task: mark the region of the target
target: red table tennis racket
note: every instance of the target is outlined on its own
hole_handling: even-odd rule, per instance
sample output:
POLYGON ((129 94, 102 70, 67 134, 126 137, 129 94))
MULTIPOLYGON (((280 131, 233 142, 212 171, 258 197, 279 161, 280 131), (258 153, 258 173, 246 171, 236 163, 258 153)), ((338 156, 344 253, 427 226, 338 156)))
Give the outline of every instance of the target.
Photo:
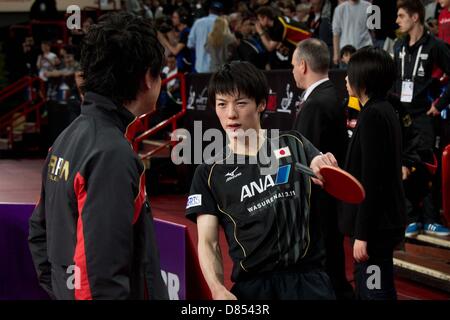
MULTIPOLYGON (((359 204, 365 199, 365 190, 359 181, 353 176, 347 172, 337 167, 329 166, 324 166, 319 170, 323 178, 323 188, 327 193, 344 202, 354 204, 359 204)), ((298 170, 311 176, 317 178, 312 169, 304 165, 298 163, 295 165, 298 170)))

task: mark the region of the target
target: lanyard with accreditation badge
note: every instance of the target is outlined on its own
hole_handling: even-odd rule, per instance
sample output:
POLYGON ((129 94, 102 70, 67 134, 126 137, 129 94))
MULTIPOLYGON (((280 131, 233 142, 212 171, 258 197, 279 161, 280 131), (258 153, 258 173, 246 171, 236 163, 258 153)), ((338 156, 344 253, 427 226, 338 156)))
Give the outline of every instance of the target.
MULTIPOLYGON (((402 51, 400 54, 402 68, 401 71, 402 86, 401 95, 401 102, 409 103, 412 102, 414 90, 414 79, 417 73, 419 62, 421 56, 422 48, 422 44, 419 48, 416 58, 412 75, 412 79, 410 80, 406 80, 404 79, 405 67, 405 58, 406 56, 405 47, 404 45, 402 51)), ((421 64, 419 72, 423 73, 423 67, 421 64)))

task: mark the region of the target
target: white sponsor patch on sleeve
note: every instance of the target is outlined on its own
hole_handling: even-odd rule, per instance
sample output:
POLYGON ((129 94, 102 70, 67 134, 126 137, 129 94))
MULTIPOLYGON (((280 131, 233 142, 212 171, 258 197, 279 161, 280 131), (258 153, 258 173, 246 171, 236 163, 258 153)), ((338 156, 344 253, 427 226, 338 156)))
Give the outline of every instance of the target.
POLYGON ((190 196, 189 195, 186 207, 186 209, 188 209, 192 207, 201 206, 202 204, 202 200, 201 202, 202 195, 200 194, 195 194, 190 196))

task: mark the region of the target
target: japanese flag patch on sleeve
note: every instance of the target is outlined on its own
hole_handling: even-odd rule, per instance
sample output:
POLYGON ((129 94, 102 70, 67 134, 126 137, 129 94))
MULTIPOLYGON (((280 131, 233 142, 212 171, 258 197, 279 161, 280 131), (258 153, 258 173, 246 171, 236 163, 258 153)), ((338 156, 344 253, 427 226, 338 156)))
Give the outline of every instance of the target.
POLYGON ((291 156, 291 154, 289 149, 290 148, 286 146, 286 147, 274 150, 274 152, 276 159, 279 159, 285 157, 291 156))

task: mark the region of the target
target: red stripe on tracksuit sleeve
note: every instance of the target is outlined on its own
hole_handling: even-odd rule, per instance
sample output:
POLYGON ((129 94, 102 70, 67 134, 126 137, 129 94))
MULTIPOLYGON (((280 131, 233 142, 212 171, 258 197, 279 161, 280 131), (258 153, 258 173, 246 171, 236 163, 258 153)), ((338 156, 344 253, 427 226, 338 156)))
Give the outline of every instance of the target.
POLYGON ((145 180, 145 170, 144 170, 140 177, 139 189, 139 193, 135 199, 135 207, 133 219, 133 224, 135 224, 139 217, 142 207, 142 206, 145 201, 146 196, 146 192, 145 185, 146 185, 145 180))
POLYGON ((75 300, 92 300, 92 295, 88 277, 87 269, 86 256, 82 216, 87 194, 85 187, 85 180, 83 176, 78 172, 76 175, 74 182, 74 186, 75 194, 77 198, 78 206, 77 236, 77 239, 74 256, 74 260, 75 264, 80 272, 80 287, 75 289, 75 300))

